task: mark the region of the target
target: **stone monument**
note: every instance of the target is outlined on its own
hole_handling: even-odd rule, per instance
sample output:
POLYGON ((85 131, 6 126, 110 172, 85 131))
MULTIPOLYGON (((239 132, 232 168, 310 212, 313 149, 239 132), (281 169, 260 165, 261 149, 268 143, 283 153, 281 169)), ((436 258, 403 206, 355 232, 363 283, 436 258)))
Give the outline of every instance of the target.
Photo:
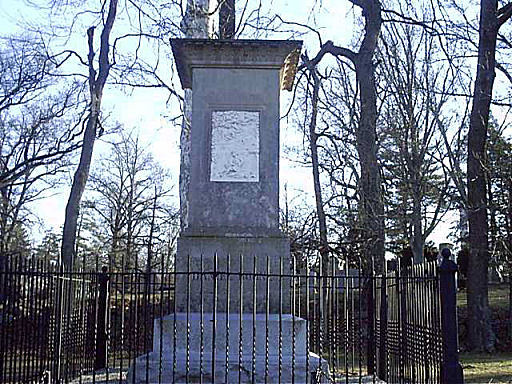
POLYGON ((154 346, 150 358, 140 356, 130 374, 137 373, 136 382, 145 382, 147 369, 150 383, 165 376, 165 382, 208 382, 278 382, 307 382, 320 366, 325 370, 325 363, 306 349, 306 321, 290 314, 290 279, 275 274, 290 274, 289 239, 279 230, 279 106, 280 90, 291 90, 302 43, 298 41, 181 39, 172 39, 171 43, 180 80, 184 89, 192 89, 192 107, 187 181, 180 188, 182 222, 176 260, 176 314, 155 320, 154 346))
MULTIPOLYGON (((213 255, 217 255, 217 271, 226 270, 226 256, 230 255, 230 271, 239 271, 239 254, 244 256, 244 272, 252 272, 255 255, 256 270, 261 272, 266 269, 266 256, 270 261, 270 271, 279 272, 281 260, 286 269, 289 265, 289 239, 279 231, 279 106, 280 88, 291 88, 301 43, 294 41, 269 41, 176 39, 171 42, 182 86, 192 89, 192 108, 189 182, 182 194, 188 208, 182 214, 182 230, 178 240, 177 271, 186 271, 190 256, 190 270, 199 271, 202 254, 203 270, 213 270, 213 255)), ((183 312, 189 304, 191 311, 199 311, 198 295, 190 298, 192 302, 187 304, 185 291, 177 291, 178 311, 183 312)), ((253 303, 251 290, 246 290, 242 299, 244 305, 243 312, 251 312, 253 303)), ((270 312, 276 313, 280 310, 275 295, 270 300, 270 312)), ((289 294, 284 293, 282 307, 289 313, 289 294)), ((263 295, 265 281, 258 279, 256 292, 263 295)), ((232 299, 238 297, 238 288, 235 282, 230 286, 232 299)), ((200 280, 191 281, 191 290, 198 292, 200 280)), ((260 298, 256 303, 258 312, 262 312, 265 301, 260 298)), ((238 313, 237 302, 231 302, 230 311, 238 313)), ((225 301, 219 301, 218 311, 224 311, 225 301)), ((177 285, 185 286, 184 277, 178 278, 177 285)), ((220 280, 218 290, 223 291, 226 285, 220 280)), ((204 310, 212 310, 210 301, 204 310)))

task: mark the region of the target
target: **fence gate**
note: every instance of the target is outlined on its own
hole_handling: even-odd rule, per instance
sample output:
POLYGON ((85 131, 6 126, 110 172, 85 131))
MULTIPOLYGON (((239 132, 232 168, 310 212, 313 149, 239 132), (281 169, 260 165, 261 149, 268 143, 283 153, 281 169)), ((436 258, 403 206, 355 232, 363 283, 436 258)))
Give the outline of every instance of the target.
POLYGON ((455 375, 457 344, 443 337, 455 316, 454 288, 447 288, 453 297, 443 292, 443 279, 435 262, 397 270, 381 276, 363 273, 361 268, 339 270, 332 264, 329 272, 292 268, 288 273, 283 266, 273 270, 267 260, 264 268, 256 269, 256 259, 240 256, 236 263, 228 258, 228 264, 211 267, 202 263, 183 271, 161 269, 153 272, 120 272, 103 270, 64 272, 44 261, 10 260, 0 272, 1 293, 0 320, 0 383, 56 383, 235 382, 328 382, 345 383, 362 382, 423 383, 452 382, 455 375), (183 280, 184 291, 174 292, 175 280, 183 280), (281 309, 273 314, 271 308, 276 302, 281 309), (249 272, 240 266, 252 264, 249 272))
POLYGON ((437 268, 437 263, 426 263, 402 269, 398 269, 376 280, 375 320, 376 330, 376 368, 378 376, 383 380, 395 383, 403 382, 412 383, 434 383, 440 381, 440 371, 442 360, 442 338, 439 283, 437 268))

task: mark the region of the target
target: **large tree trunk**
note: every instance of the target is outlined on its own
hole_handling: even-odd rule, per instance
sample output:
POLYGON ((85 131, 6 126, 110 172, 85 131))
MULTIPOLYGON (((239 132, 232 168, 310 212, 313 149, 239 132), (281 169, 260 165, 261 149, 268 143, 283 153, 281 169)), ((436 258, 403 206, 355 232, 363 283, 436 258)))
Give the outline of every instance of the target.
POLYGON ((121 235, 119 230, 117 229, 118 227, 114 224, 115 229, 113 230, 112 234, 112 238, 111 251, 109 255, 109 270, 111 271, 118 270, 119 268, 119 262, 118 258, 119 252, 119 240, 121 235))
POLYGON ((153 242, 155 227, 156 216, 157 200, 157 188, 155 185, 154 190, 153 204, 152 208, 151 215, 150 229, 148 238, 147 261, 146 273, 152 273, 153 253, 153 242))
POLYGON ((487 185, 487 202, 489 218, 489 237, 490 235, 489 244, 491 251, 496 245, 498 233, 497 220, 496 222, 497 208, 497 204, 500 204, 495 201, 494 193, 492 187, 492 182, 493 175, 486 175, 487 185))
POLYGON ((107 79, 110 68, 109 57, 109 38, 116 16, 118 0, 111 0, 109 6, 108 14, 101 35, 98 74, 94 68, 94 27, 89 28, 87 32, 89 52, 88 57, 89 75, 90 106, 84 135, 82 149, 79 163, 74 176, 69 197, 66 208, 61 251, 61 261, 66 269, 72 269, 74 260, 77 225, 80 202, 87 182, 96 135, 96 130, 100 122, 101 101, 104 87, 107 79))
POLYGON ((477 71, 468 137, 467 180, 468 188, 468 211, 470 254, 468 268, 467 296, 468 308, 468 337, 469 345, 472 350, 490 350, 494 348, 495 338, 491 326, 488 296, 488 268, 489 260, 488 237, 486 174, 485 168, 487 133, 490 106, 495 75, 495 57, 497 33, 499 28, 496 13, 496 0, 482 0, 480 11, 480 33, 477 71))
POLYGON ((220 4, 219 15, 219 39, 230 39, 234 38, 235 34, 235 0, 221 0, 220 4))
POLYGON ((79 213, 79 206, 86 184, 89 172, 96 132, 96 128, 98 119, 97 115, 98 113, 99 102, 94 102, 95 106, 91 106, 90 114, 87 123, 84 135, 82 150, 79 164, 74 175, 72 187, 66 207, 61 254, 62 262, 67 269, 71 269, 73 265, 75 256, 75 247, 77 231, 77 224, 79 213))
POLYGON ((376 124, 377 120, 377 100, 375 78, 375 65, 373 61, 382 22, 381 15, 381 7, 378 0, 366 0, 364 1, 352 1, 356 4, 362 6, 365 19, 365 36, 355 61, 357 75, 360 91, 361 108, 359 125, 356 134, 356 145, 359 157, 361 170, 360 185, 360 206, 361 224, 365 240, 365 255, 374 260, 376 270, 381 272, 384 262, 384 206, 382 197, 380 169, 377 159, 376 124))
POLYGON ((415 264, 422 263, 424 260, 423 254, 424 242, 424 238, 422 228, 421 196, 418 192, 413 189, 413 195, 412 197, 413 201, 412 224, 412 235, 411 248, 413 255, 413 263, 415 264))
POLYGON ((132 173, 132 177, 130 181, 130 188, 129 192, 127 210, 126 241, 125 257, 125 261, 122 266, 123 273, 127 271, 138 272, 138 258, 136 252, 133 251, 134 245, 134 222, 133 215, 134 205, 135 183, 133 179, 135 177, 132 173))
POLYGON ((361 172, 359 184, 360 197, 359 201, 360 225, 362 236, 363 253, 368 265, 372 265, 370 260, 374 260, 375 268, 377 272, 381 271, 384 264, 384 208, 381 185, 380 169, 377 159, 376 126, 377 120, 377 100, 375 78, 375 66, 373 60, 382 23, 380 2, 376 0, 350 0, 354 5, 361 7, 365 22, 365 34, 359 51, 355 52, 347 48, 335 46, 332 41, 328 41, 322 45, 320 52, 314 58, 303 65, 311 69, 318 64, 326 53, 345 57, 354 63, 359 87, 361 104, 360 111, 360 119, 356 132, 356 146, 359 157, 361 172))

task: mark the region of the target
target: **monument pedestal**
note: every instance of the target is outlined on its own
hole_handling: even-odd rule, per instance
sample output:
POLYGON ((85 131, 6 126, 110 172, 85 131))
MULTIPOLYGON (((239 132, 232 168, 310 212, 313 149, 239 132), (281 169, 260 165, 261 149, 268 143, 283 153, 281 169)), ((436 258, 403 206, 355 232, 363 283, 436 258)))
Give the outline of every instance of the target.
POLYGON ((138 357, 130 369, 127 381, 138 383, 152 382, 172 383, 223 382, 258 383, 267 382, 300 383, 327 382, 328 363, 309 351, 306 320, 290 314, 291 290, 289 240, 278 231, 271 235, 240 234, 217 236, 210 234, 182 234, 178 241, 176 268, 176 313, 154 321, 153 350, 149 354, 138 357), (317 372, 322 372, 323 379, 317 380, 317 372))
POLYGON ((328 382, 328 367, 326 361, 308 351, 306 321, 293 315, 265 314, 240 314, 212 313, 179 313, 160 319, 155 319, 153 351, 146 355, 139 356, 129 371, 127 381, 132 383, 134 373, 136 383, 153 382, 172 383, 223 382, 248 383, 252 382, 287 383, 301 383, 328 382), (317 381, 317 375, 319 371, 323 373, 317 381))
POLYGON ((178 240, 176 271, 180 273, 176 278, 176 312, 211 312, 215 310, 221 312, 239 313, 241 304, 243 313, 252 313, 254 304, 258 313, 265 313, 268 309, 268 313, 290 313, 290 260, 289 239, 278 232, 272 236, 259 236, 239 235, 235 237, 225 236, 180 236, 178 240), (215 273, 216 292, 214 295, 213 277, 215 273), (279 277, 282 269, 283 276, 279 277))

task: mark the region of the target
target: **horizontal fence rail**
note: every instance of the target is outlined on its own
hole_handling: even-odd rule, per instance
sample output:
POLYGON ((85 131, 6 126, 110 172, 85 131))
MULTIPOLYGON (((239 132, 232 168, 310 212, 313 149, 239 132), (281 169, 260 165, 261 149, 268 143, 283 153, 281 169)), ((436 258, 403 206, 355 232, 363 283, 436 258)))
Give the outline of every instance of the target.
POLYGON ((94 271, 78 270, 69 273, 42 261, 10 260, 1 271, 1 284, 0 379, 2 383, 35 382, 59 383, 66 382, 80 383, 211 382, 351 382, 440 382, 440 369, 442 362, 442 338, 438 271, 434 263, 416 266, 379 276, 345 264, 342 269, 333 261, 327 271, 307 267, 299 268, 292 262, 271 260, 267 257, 223 256, 214 255, 196 260, 189 257, 170 270, 134 271, 110 271, 97 265, 94 271))

